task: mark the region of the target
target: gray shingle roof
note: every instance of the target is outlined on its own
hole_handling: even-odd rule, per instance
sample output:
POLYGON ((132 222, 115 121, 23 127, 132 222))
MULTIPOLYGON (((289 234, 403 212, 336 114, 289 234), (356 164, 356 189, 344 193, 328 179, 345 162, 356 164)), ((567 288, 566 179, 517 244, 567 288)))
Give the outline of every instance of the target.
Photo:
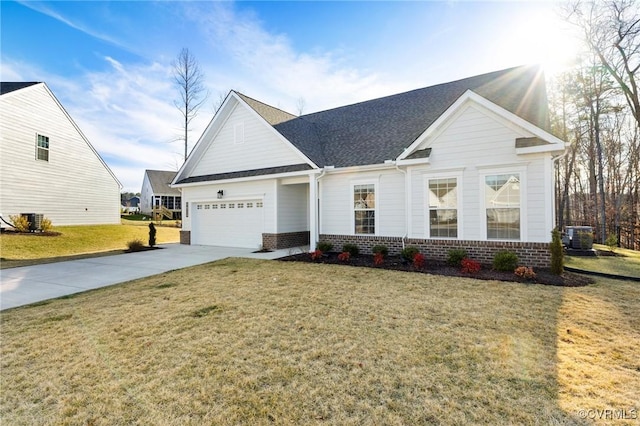
POLYGON ((275 129, 320 167, 330 165, 341 167, 382 163, 386 160, 395 159, 409 146, 466 91, 470 90, 541 128, 549 130, 547 97, 543 74, 537 66, 522 66, 472 77, 324 111, 305 115, 273 125, 275 129))
POLYGON ((13 91, 22 89, 40 83, 38 82, 0 82, 0 95, 5 95, 3 94, 9 93, 13 91))
POLYGON ((145 172, 149 180, 153 193, 157 195, 181 195, 179 189, 170 187, 169 185, 173 180, 178 172, 172 171, 150 170, 146 170, 145 172))
POLYGON ((241 171, 212 174, 210 175, 195 176, 180 180, 177 184, 201 182, 223 180, 239 178, 286 173, 300 171, 310 170, 313 168, 309 165, 305 163, 304 164, 300 164, 267 168, 241 171))

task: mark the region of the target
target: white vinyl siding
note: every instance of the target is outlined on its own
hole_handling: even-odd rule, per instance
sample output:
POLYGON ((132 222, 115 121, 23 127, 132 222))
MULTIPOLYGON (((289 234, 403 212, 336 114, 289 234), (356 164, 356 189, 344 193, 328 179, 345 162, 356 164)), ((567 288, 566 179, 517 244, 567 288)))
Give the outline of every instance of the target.
POLYGON ((0 96, 0 167, 2 174, 0 197, 0 212, 5 216, 22 213, 39 213, 50 219, 54 225, 105 224, 120 224, 120 190, 119 183, 67 114, 43 84, 37 84, 26 88, 0 96), (48 161, 37 160, 37 134, 49 138, 48 161))
POLYGON ((279 185, 277 190, 278 194, 277 216, 278 220, 277 233, 297 232, 309 230, 309 207, 308 184, 293 184, 291 185, 279 185))
POLYGON ((416 238, 430 238, 428 224, 428 179, 456 175, 458 179, 460 201, 458 207, 458 239, 473 240, 487 240, 486 211, 484 197, 484 176, 508 173, 518 173, 524 185, 520 204, 520 241, 548 242, 552 224, 546 209, 551 209, 550 203, 545 202, 546 192, 551 189, 552 173, 546 173, 549 154, 517 155, 515 151, 515 138, 532 136, 525 131, 505 122, 480 107, 473 105, 466 107, 459 113, 435 136, 426 143, 433 149, 428 164, 408 167, 411 200, 409 224, 409 236, 416 238))
POLYGON ((189 176, 200 176, 209 174, 230 172, 265 168, 304 163, 303 159, 266 124, 253 115, 245 106, 237 105, 214 138, 212 142, 189 174, 189 176))

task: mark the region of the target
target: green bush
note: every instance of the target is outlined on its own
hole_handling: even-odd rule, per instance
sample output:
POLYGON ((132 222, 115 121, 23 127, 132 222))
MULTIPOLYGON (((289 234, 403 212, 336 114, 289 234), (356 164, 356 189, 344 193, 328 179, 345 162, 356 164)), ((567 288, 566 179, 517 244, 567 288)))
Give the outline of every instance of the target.
POLYGON ((404 260, 411 262, 413 262, 415 255, 419 253, 420 251, 418 247, 412 246, 407 246, 401 251, 401 255, 404 260))
POLYGON ((388 250, 387 246, 383 245, 377 245, 372 248, 372 253, 374 254, 378 254, 379 252, 382 256, 386 257, 388 254, 388 250))
POLYGON ((132 252, 141 251, 145 247, 143 242, 141 240, 137 239, 127 242, 127 244, 128 250, 132 252))
POLYGON ((359 252, 359 249, 357 245, 353 244, 344 244, 342 250, 342 252, 347 252, 349 253, 351 257, 358 256, 359 252))
POLYGON ((500 271, 506 271, 513 272, 518 265, 518 256, 514 253, 510 251, 499 251, 494 255, 493 264, 493 269, 500 271))
POLYGON ((324 253, 330 252, 333 248, 333 244, 329 242, 323 241, 319 241, 316 245, 316 249, 321 251, 324 253))
POLYGON ((463 249, 453 249, 449 250, 448 255, 447 264, 451 266, 461 266, 461 263, 463 259, 468 258, 467 250, 463 249))
POLYGON ((611 252, 614 253, 618 246, 618 239, 616 234, 609 234, 605 242, 611 252))
POLYGON ((560 275, 563 273, 564 255, 564 249, 562 244, 560 231, 557 229, 552 230, 552 241, 550 245, 551 259, 551 272, 556 275, 560 275))

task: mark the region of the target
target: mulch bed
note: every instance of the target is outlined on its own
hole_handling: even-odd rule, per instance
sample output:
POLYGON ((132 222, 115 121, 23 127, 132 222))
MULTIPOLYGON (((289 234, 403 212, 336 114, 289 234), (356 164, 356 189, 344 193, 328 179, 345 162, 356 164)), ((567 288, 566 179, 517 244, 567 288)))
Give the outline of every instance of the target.
POLYGON ((595 282, 589 277, 566 271, 560 276, 552 274, 549 269, 536 269, 536 278, 529 280, 522 279, 511 272, 496 271, 485 267, 476 274, 467 274, 462 272, 460 268, 448 266, 445 262, 427 259, 423 268, 418 270, 409 262, 404 261, 400 256, 390 256, 386 257, 383 264, 379 266, 374 265, 373 255, 361 254, 345 262, 338 259, 338 253, 329 252, 324 254, 320 259, 313 260, 309 253, 302 253, 280 258, 281 261, 291 261, 315 263, 349 265, 347 266, 363 267, 421 273, 455 277, 462 277, 486 280, 493 280, 570 287, 586 286, 595 282))
POLYGON ((34 236, 49 237, 63 235, 59 232, 53 231, 47 231, 25 232, 20 232, 16 230, 10 229, 2 228, 2 235, 13 235, 34 236))

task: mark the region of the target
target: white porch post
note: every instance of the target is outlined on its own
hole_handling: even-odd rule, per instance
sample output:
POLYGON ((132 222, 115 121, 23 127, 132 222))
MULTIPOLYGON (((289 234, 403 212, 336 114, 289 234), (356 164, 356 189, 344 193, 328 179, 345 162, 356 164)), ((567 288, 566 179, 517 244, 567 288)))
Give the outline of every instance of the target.
POLYGON ((317 243, 318 237, 318 219, 317 186, 316 174, 312 172, 309 176, 309 228, 310 236, 309 245, 310 251, 314 251, 317 243))

